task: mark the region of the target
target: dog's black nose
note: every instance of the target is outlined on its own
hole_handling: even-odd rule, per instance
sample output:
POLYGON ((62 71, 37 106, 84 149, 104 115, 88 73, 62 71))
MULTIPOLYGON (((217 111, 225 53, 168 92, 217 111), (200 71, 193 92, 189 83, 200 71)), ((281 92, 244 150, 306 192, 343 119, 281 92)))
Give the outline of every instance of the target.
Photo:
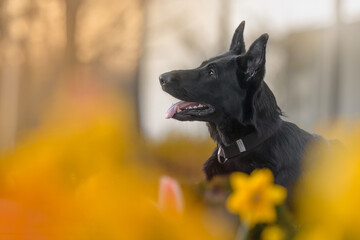
POLYGON ((169 83, 171 79, 171 76, 169 74, 165 73, 163 75, 162 73, 159 77, 160 84, 163 86, 169 83))

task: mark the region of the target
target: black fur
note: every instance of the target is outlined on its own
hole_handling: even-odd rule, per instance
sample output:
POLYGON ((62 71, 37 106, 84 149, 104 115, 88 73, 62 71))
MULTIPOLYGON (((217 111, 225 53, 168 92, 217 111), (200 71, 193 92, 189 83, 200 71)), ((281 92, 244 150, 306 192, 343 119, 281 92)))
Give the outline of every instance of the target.
POLYGON ((255 148, 238 157, 233 158, 221 165, 217 159, 217 147, 204 166, 204 171, 208 180, 217 175, 226 174, 236 171, 249 173, 258 168, 270 168, 274 175, 276 184, 284 185, 290 191, 300 174, 300 163, 306 147, 315 136, 301 129, 294 124, 281 119, 282 113, 271 90, 263 80, 265 73, 266 48, 268 35, 264 34, 257 39, 246 53, 243 37, 244 23, 243 21, 235 31, 229 51, 224 54, 203 62, 199 67, 189 70, 178 70, 165 73, 160 76, 160 82, 163 90, 177 98, 185 101, 205 104, 211 111, 207 112, 195 111, 185 111, 175 114, 173 118, 183 121, 206 121, 211 136, 218 144, 227 146, 250 133, 255 131, 259 136, 263 136, 273 131, 279 121, 281 121, 281 126, 274 134, 255 148))

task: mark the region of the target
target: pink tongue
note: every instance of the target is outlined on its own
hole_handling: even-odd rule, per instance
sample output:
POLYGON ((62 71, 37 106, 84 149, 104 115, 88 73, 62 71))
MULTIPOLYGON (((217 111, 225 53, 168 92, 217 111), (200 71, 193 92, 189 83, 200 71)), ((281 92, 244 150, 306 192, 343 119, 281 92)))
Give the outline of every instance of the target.
POLYGON ((177 109, 181 109, 185 108, 189 106, 194 106, 199 105, 198 103, 194 102, 188 102, 180 101, 180 102, 173 104, 168 110, 166 114, 165 118, 168 119, 173 117, 177 111, 177 109))

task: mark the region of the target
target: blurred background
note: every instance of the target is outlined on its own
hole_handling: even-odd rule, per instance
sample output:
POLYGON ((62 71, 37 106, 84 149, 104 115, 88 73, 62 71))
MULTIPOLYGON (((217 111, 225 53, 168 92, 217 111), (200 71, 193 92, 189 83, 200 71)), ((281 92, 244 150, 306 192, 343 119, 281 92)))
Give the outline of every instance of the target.
POLYGON ((261 0, 187 1, 137 0, 107 1, 91 0, 0 0, 0 149, 10 148, 29 131, 40 125, 54 98, 54 93, 65 85, 83 82, 79 88, 84 90, 91 80, 101 86, 109 88, 131 100, 134 109, 136 129, 150 140, 161 140, 174 131, 197 137, 208 137, 204 123, 187 123, 163 119, 167 108, 177 100, 161 91, 158 81, 158 75, 168 70, 196 67, 203 60, 224 52, 228 49, 233 31, 242 19, 246 21, 245 38, 248 47, 261 33, 267 32, 270 36, 267 59, 267 71, 266 80, 275 93, 280 106, 290 120, 311 131, 316 124, 331 121, 339 116, 350 118, 358 116, 360 112, 359 95, 360 84, 358 79, 360 52, 358 45, 360 32, 360 2, 356 0, 323 0, 315 1, 277 0, 271 1, 261 0))
MULTIPOLYGON (((339 120, 351 122, 360 116, 360 67, 360 1, 356 0, 196 0, 0 0, 0 233, 11 232, 37 235, 31 230, 38 229, 41 236, 57 236, 37 239, 78 239, 85 234, 92 237, 80 239, 122 239, 124 232, 134 236, 127 239, 143 239, 141 234, 157 240, 160 231, 165 240, 183 233, 183 239, 190 239, 199 230, 198 225, 206 220, 205 232, 213 236, 233 235, 233 230, 216 228, 222 220, 224 213, 224 200, 229 190, 221 180, 206 186, 203 182, 202 165, 211 153, 215 145, 210 139, 204 123, 165 120, 165 113, 172 103, 179 101, 162 91, 158 79, 159 74, 172 70, 197 67, 202 61, 228 50, 233 32, 241 21, 245 20, 245 42, 247 47, 265 31, 270 35, 267 51, 267 71, 265 80, 273 91, 287 118, 310 132, 339 120), (154 211, 159 177, 165 174, 175 177, 184 189, 188 209, 201 209, 204 202, 212 206, 203 214, 191 215, 175 223, 154 211), (186 197, 186 192, 195 192, 190 199, 186 197), (148 231, 137 231, 143 224, 148 231), (188 223, 188 232, 180 227, 188 223), (128 228, 130 221, 134 221, 134 228, 128 228)), ((182 194, 177 193, 175 198, 170 192, 170 198, 179 202, 182 194)), ((204 239, 211 239, 199 232, 204 239)))

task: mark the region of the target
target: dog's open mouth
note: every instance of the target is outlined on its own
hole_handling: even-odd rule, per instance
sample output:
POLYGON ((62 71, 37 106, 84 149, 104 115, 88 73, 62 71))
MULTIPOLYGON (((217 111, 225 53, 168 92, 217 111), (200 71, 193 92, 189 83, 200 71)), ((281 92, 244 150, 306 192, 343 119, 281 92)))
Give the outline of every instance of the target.
POLYGON ((180 101, 180 102, 173 104, 168 110, 165 117, 167 119, 175 117, 188 116, 200 117, 209 115, 215 111, 214 107, 208 104, 203 104, 195 102, 190 102, 180 101))

